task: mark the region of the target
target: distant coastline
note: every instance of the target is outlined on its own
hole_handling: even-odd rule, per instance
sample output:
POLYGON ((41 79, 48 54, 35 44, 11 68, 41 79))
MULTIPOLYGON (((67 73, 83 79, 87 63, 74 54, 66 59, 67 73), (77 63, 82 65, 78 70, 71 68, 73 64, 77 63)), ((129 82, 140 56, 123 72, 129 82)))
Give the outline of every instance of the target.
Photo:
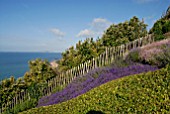
POLYGON ((56 61, 56 60, 52 61, 51 60, 50 64, 52 68, 57 68, 58 66, 57 62, 56 61))

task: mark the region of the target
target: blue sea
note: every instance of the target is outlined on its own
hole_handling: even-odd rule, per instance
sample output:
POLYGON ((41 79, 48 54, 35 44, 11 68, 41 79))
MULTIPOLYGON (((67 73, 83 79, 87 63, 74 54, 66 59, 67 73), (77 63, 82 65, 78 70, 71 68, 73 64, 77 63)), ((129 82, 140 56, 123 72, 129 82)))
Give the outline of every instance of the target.
POLYGON ((50 61, 57 60, 61 58, 61 53, 45 53, 45 52, 40 53, 34 52, 36 53, 28 52, 0 52, 0 80, 1 80, 5 78, 9 78, 10 76, 14 76, 16 78, 21 77, 26 73, 24 72, 29 71, 29 67, 28 62, 31 60, 33 60, 37 58, 43 59, 47 59, 50 63, 50 61))

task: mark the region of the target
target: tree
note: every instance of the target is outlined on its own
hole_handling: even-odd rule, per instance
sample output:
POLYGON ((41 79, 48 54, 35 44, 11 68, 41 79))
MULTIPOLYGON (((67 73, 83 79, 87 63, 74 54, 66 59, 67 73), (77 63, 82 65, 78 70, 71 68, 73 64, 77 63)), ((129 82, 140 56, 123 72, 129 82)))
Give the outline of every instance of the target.
POLYGON ((97 56, 98 55, 100 55, 97 53, 101 53, 101 49, 99 48, 101 44, 100 45, 101 41, 99 40, 95 42, 93 39, 94 38, 87 38, 87 39, 83 41, 85 42, 80 41, 77 43, 75 48, 72 46, 66 50, 66 51, 62 53, 62 58, 59 62, 59 71, 64 71, 68 69, 70 69, 74 67, 79 65, 79 64, 84 62, 97 56))
POLYGON ((130 21, 125 21, 124 23, 120 23, 116 25, 114 24, 109 27, 104 34, 102 38, 103 44, 103 45, 108 47, 111 46, 117 46, 134 40, 141 37, 145 36, 147 34, 147 30, 146 29, 147 25, 143 23, 145 22, 144 21, 140 21, 135 15, 134 17, 129 20, 130 21))
POLYGON ((35 60, 29 61, 29 65, 30 71, 25 73, 24 78, 24 82, 28 84, 26 85, 32 85, 30 84, 34 82, 39 83, 44 83, 48 80, 56 76, 57 74, 57 72, 53 69, 52 68, 50 65, 50 63, 46 60, 37 59, 35 60))
POLYGON ((166 13, 162 15, 162 19, 170 19, 170 6, 169 6, 166 11, 166 13))
POLYGON ((165 15, 162 16, 162 18, 156 21, 153 26, 150 30, 149 32, 150 34, 154 34, 155 38, 155 40, 160 40, 165 38, 164 34, 168 32, 170 32, 170 5, 167 10, 165 15))

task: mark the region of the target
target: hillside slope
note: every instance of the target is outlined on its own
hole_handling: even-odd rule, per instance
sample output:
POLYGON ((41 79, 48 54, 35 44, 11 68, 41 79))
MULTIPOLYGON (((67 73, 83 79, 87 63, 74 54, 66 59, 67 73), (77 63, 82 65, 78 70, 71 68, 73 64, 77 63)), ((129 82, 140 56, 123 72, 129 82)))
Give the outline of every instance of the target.
POLYGON ((46 96, 40 99, 37 107, 44 106, 46 106, 56 104, 69 100, 87 92, 92 89, 112 80, 126 76, 131 75, 142 73, 146 72, 151 71, 157 70, 159 68, 152 66, 148 65, 144 65, 140 64, 141 65, 130 65, 126 67, 120 68, 113 68, 115 67, 109 68, 108 67, 96 69, 90 72, 83 76, 80 76, 78 77, 74 80, 65 88, 62 91, 58 92, 55 93, 49 96, 46 96))
POLYGON ((125 77, 115 80, 112 81, 102 85, 78 97, 68 101, 55 105, 48 106, 44 107, 36 108, 20 113, 21 114, 47 114, 45 113, 52 114, 56 113, 59 114, 86 114, 87 112, 94 111, 99 111, 107 114, 120 113, 129 113, 127 112, 136 113, 170 113, 170 66, 168 65, 167 67, 156 71, 125 77))

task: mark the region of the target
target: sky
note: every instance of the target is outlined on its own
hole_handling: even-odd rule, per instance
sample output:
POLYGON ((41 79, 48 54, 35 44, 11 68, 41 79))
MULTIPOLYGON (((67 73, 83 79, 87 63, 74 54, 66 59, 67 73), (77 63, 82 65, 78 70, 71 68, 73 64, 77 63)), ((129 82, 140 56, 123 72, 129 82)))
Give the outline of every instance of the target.
POLYGON ((103 32, 112 24, 117 24, 124 21, 128 20, 134 16, 137 16, 140 20, 144 19, 144 21, 148 26, 148 30, 152 27, 155 21, 159 19, 166 10, 170 4, 170 0, 0 0, 0 52, 63 52, 71 46, 75 46, 76 42, 80 40, 84 40, 88 37, 92 37, 95 39, 102 36, 103 32))

